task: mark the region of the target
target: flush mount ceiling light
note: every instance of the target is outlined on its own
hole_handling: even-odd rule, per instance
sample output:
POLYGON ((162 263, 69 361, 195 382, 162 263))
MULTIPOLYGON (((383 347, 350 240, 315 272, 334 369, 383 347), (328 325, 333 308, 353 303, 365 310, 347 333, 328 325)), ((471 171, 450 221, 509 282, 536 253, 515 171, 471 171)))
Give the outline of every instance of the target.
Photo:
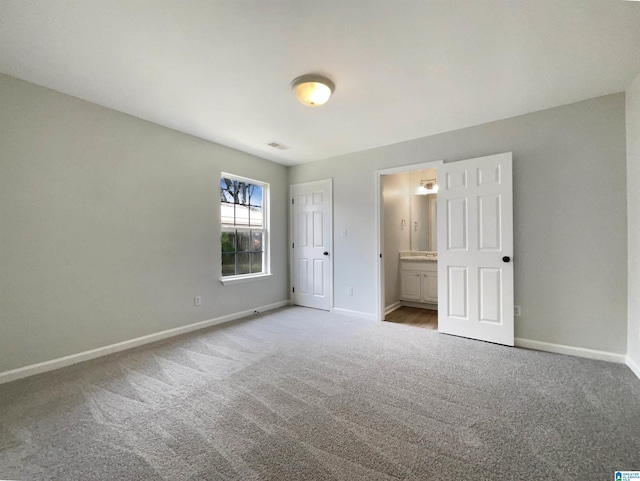
POLYGON ((314 107, 323 105, 328 101, 334 90, 335 86, 333 82, 327 78, 319 75, 310 74, 312 75, 304 75, 297 78, 291 83, 291 88, 299 101, 306 106, 314 107))

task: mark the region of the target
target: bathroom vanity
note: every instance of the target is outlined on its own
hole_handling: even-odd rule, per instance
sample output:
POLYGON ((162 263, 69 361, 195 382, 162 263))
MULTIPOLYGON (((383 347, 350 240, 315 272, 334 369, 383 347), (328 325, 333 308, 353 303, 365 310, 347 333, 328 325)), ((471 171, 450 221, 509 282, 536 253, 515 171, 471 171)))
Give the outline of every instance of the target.
POLYGON ((400 297, 402 301, 408 301, 412 303, 437 304, 438 300, 437 281, 437 253, 428 251, 404 251, 400 253, 400 274, 401 280, 400 297))

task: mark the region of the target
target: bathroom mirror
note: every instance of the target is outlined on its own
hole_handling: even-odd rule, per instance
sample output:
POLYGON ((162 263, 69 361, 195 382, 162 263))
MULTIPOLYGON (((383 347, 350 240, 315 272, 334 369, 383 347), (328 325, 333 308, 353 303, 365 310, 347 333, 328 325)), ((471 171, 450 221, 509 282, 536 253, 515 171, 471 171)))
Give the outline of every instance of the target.
POLYGON ((429 194, 425 195, 411 195, 410 208, 411 227, 410 243, 412 251, 437 251, 436 238, 436 216, 437 194, 429 194))

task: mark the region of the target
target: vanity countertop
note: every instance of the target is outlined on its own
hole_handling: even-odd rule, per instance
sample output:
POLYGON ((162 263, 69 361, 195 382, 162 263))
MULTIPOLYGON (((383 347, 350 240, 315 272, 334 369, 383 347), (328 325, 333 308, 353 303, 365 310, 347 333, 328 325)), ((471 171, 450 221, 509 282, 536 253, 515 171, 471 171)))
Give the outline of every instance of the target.
POLYGON ((428 261, 437 262, 438 258, 437 256, 437 252, 431 251, 400 251, 400 260, 404 261, 421 262, 428 261))

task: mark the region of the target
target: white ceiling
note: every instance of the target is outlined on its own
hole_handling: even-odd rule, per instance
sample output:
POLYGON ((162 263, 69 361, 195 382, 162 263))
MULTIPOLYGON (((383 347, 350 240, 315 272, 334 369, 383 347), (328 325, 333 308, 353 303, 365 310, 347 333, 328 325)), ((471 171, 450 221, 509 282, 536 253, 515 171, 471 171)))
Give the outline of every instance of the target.
POLYGON ((443 132, 624 90, 640 70, 640 2, 609 0, 183 0, 0 0, 0 71, 126 113, 286 165, 297 164, 443 132), (322 108, 301 106, 290 92, 290 83, 298 75, 320 72, 336 82, 335 96, 322 108), (265 145, 274 140, 292 147, 283 152, 265 145))

